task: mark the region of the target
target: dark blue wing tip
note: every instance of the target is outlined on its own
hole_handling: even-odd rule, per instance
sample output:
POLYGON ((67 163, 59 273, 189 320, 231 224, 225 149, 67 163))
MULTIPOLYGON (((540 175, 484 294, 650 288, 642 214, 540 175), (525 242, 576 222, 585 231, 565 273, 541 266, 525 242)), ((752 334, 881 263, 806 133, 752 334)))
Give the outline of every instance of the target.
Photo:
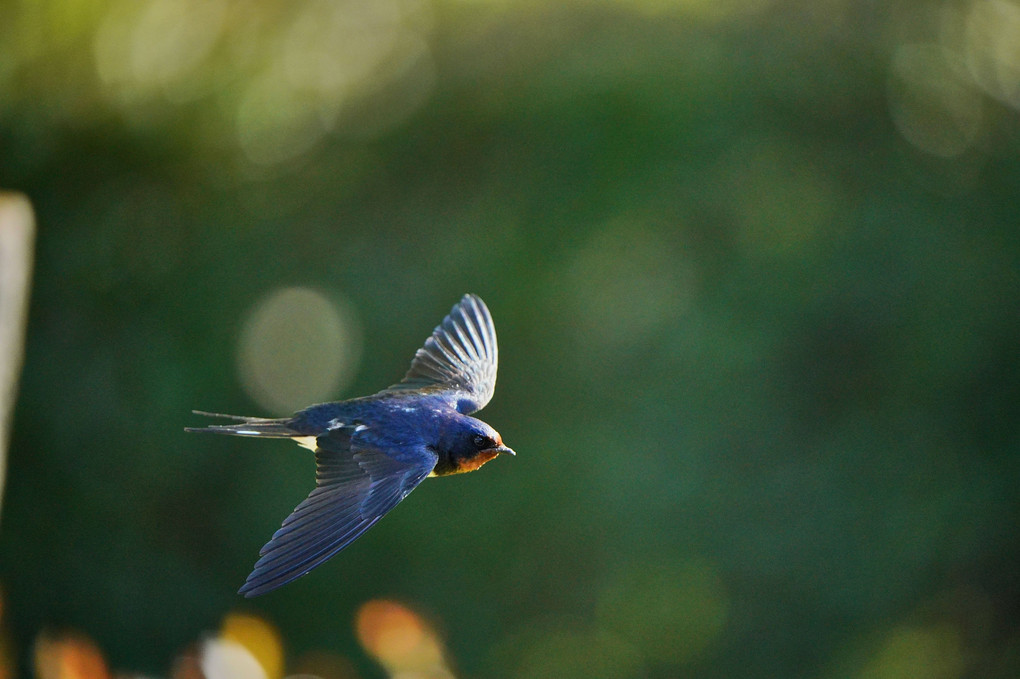
POLYGON ((279 588, 300 576, 275 582, 271 580, 264 582, 260 582, 259 578, 250 576, 243 586, 237 592, 247 598, 254 598, 266 594, 279 588))
POLYGON ((238 591, 238 593, 243 595, 247 598, 252 598, 269 591, 268 589, 263 589, 254 577, 254 572, 248 576, 245 582, 238 591))
POLYGON ((257 591, 257 589, 251 582, 247 582, 238 590, 238 594, 242 595, 246 598, 253 598, 258 596, 264 592, 257 591))

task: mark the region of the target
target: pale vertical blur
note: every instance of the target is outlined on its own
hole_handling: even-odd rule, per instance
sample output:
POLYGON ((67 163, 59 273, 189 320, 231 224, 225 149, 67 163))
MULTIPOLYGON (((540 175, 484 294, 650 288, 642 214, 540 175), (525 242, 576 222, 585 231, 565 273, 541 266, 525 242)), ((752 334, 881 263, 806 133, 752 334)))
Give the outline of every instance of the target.
POLYGON ((0 191, 0 506, 2 504, 6 475, 6 462, 10 419, 14 406, 24 351, 24 337, 31 280, 35 231, 34 213, 26 196, 0 191))
POLYGON ((258 302, 248 313, 238 343, 238 368, 241 380, 249 395, 266 411, 277 414, 286 414, 318 402, 336 399, 356 373, 362 353, 362 332, 354 307, 337 294, 329 296, 308 288, 293 287, 273 291, 258 302))

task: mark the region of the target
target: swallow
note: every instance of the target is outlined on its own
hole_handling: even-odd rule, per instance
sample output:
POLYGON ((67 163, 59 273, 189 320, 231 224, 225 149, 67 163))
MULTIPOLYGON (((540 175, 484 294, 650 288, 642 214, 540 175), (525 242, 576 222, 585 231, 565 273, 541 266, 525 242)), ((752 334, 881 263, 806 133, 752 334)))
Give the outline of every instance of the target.
POLYGON ((472 472, 501 454, 515 455, 492 426, 469 415, 485 407, 494 393, 497 369, 497 340, 489 310, 479 296, 465 294, 417 352, 403 380, 371 396, 310 406, 287 418, 242 417, 199 411, 195 414, 233 419, 239 423, 186 429, 186 431, 269 438, 288 438, 315 452, 317 485, 286 519, 260 551, 260 557, 239 592, 248 598, 264 594, 303 576, 350 545, 392 509, 426 478, 472 472))

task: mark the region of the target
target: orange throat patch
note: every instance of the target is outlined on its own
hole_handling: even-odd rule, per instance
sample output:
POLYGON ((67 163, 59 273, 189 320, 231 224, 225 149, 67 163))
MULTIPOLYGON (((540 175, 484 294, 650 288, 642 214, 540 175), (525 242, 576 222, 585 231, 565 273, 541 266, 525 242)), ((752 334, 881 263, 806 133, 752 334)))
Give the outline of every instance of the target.
POLYGON ((477 453, 474 457, 470 458, 461 459, 457 461, 456 469, 453 473, 465 473, 477 470, 486 463, 499 455, 499 452, 492 450, 485 450, 477 453))

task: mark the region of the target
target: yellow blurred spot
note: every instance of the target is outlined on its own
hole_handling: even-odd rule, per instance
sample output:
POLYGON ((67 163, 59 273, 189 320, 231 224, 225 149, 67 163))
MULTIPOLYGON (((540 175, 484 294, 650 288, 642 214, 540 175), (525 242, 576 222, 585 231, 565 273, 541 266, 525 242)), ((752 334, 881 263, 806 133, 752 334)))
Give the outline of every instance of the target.
MULTIPOLYGON (((290 3, 239 3, 226 0, 112 0, 106 3, 71 2, 102 14, 91 43, 94 68, 107 96, 140 124, 151 124, 154 117, 175 115, 162 104, 216 99, 213 111, 201 115, 216 143, 232 132, 241 153, 254 165, 271 166, 284 163, 311 151, 328 133, 337 132, 363 138, 375 136, 402 122, 420 108, 435 88, 434 63, 429 38, 434 18, 430 0, 306 0, 290 3)), ((54 31, 43 21, 13 35, 32 34, 25 49, 36 51, 53 43, 54 31)), ((55 15, 71 16, 63 2, 24 3, 27 7, 42 5, 62 8, 55 15)))
POLYGON ((338 95, 344 94, 348 89, 369 77, 380 62, 393 48, 400 36, 402 17, 401 7, 392 0, 307 0, 291 26, 285 39, 282 61, 285 76, 292 85, 338 95))
POLYGON ((985 92, 1015 108, 1020 108, 1020 4, 1006 0, 973 0, 965 20, 964 39, 964 51, 967 68, 973 79, 985 92))
POLYGON ((246 321, 239 340, 238 364, 241 380, 252 398, 269 412, 287 414, 311 404, 335 398, 354 375, 361 357, 361 330, 352 306, 342 301, 335 301, 314 290, 296 287, 277 290, 258 302, 246 321))
POLYGON ((199 664, 206 679, 269 679, 263 667, 251 652, 244 646, 236 642, 217 638, 205 641, 201 647, 199 664))
POLYGON ((729 600, 724 584, 713 564, 703 560, 692 560, 675 564, 636 564, 612 578, 600 595, 597 612, 600 623, 605 628, 614 630, 637 647, 650 659, 668 664, 677 664, 689 662, 702 655, 723 632, 729 606, 729 600))
POLYGON ((402 121, 422 105, 433 88, 431 51, 425 39, 431 25, 431 3, 421 0, 308 0, 293 7, 295 13, 269 53, 271 59, 247 90, 238 106, 235 124, 240 147, 251 162, 268 166, 295 158, 312 148, 326 133, 336 129, 358 136, 373 136, 402 121), (359 117, 348 110, 366 106, 366 101, 373 114, 359 117))
MULTIPOLYGON (((27 61, 36 59, 48 52, 73 48, 80 39, 93 31, 96 23, 106 8, 103 2, 45 2, 36 0, 17 3, 5 3, 4 28, 14 28, 5 35, 6 47, 4 58, 20 59, 27 61)), ((9 65, 5 63, 0 72, 9 65)))
POLYGON ((968 150, 980 136, 983 120, 983 103, 978 92, 957 76, 963 72, 963 64, 955 62, 951 54, 936 45, 902 45, 896 51, 892 60, 888 91, 890 111, 893 121, 901 135, 909 142, 921 150, 940 157, 954 157, 968 150))
POLYGON ((34 652, 35 676, 39 679, 108 679, 110 674, 103 655, 92 641, 80 635, 69 635, 57 637, 42 634, 36 640, 34 652))
POLYGON ((107 86, 121 87, 128 101, 147 90, 161 87, 163 92, 170 92, 169 85, 185 91, 190 87, 189 78, 206 60, 221 35, 227 8, 225 0, 150 0, 144 3, 129 0, 113 3, 95 36, 94 49, 97 72, 107 86))
POLYGON ((922 627, 899 627, 892 630, 876 654, 857 675, 857 679, 955 679, 962 674, 964 664, 961 638, 956 628, 947 624, 922 627))
POLYGON ((224 619, 220 632, 220 639, 239 644, 246 648, 262 667, 268 679, 277 679, 283 675, 284 657, 282 641, 278 630, 268 622, 256 616, 232 613, 224 619))
POLYGON ((442 646, 435 631, 416 613, 396 602, 381 600, 373 600, 364 604, 357 613, 355 625, 358 638, 363 647, 391 674, 409 677, 453 677, 444 663, 442 646))

